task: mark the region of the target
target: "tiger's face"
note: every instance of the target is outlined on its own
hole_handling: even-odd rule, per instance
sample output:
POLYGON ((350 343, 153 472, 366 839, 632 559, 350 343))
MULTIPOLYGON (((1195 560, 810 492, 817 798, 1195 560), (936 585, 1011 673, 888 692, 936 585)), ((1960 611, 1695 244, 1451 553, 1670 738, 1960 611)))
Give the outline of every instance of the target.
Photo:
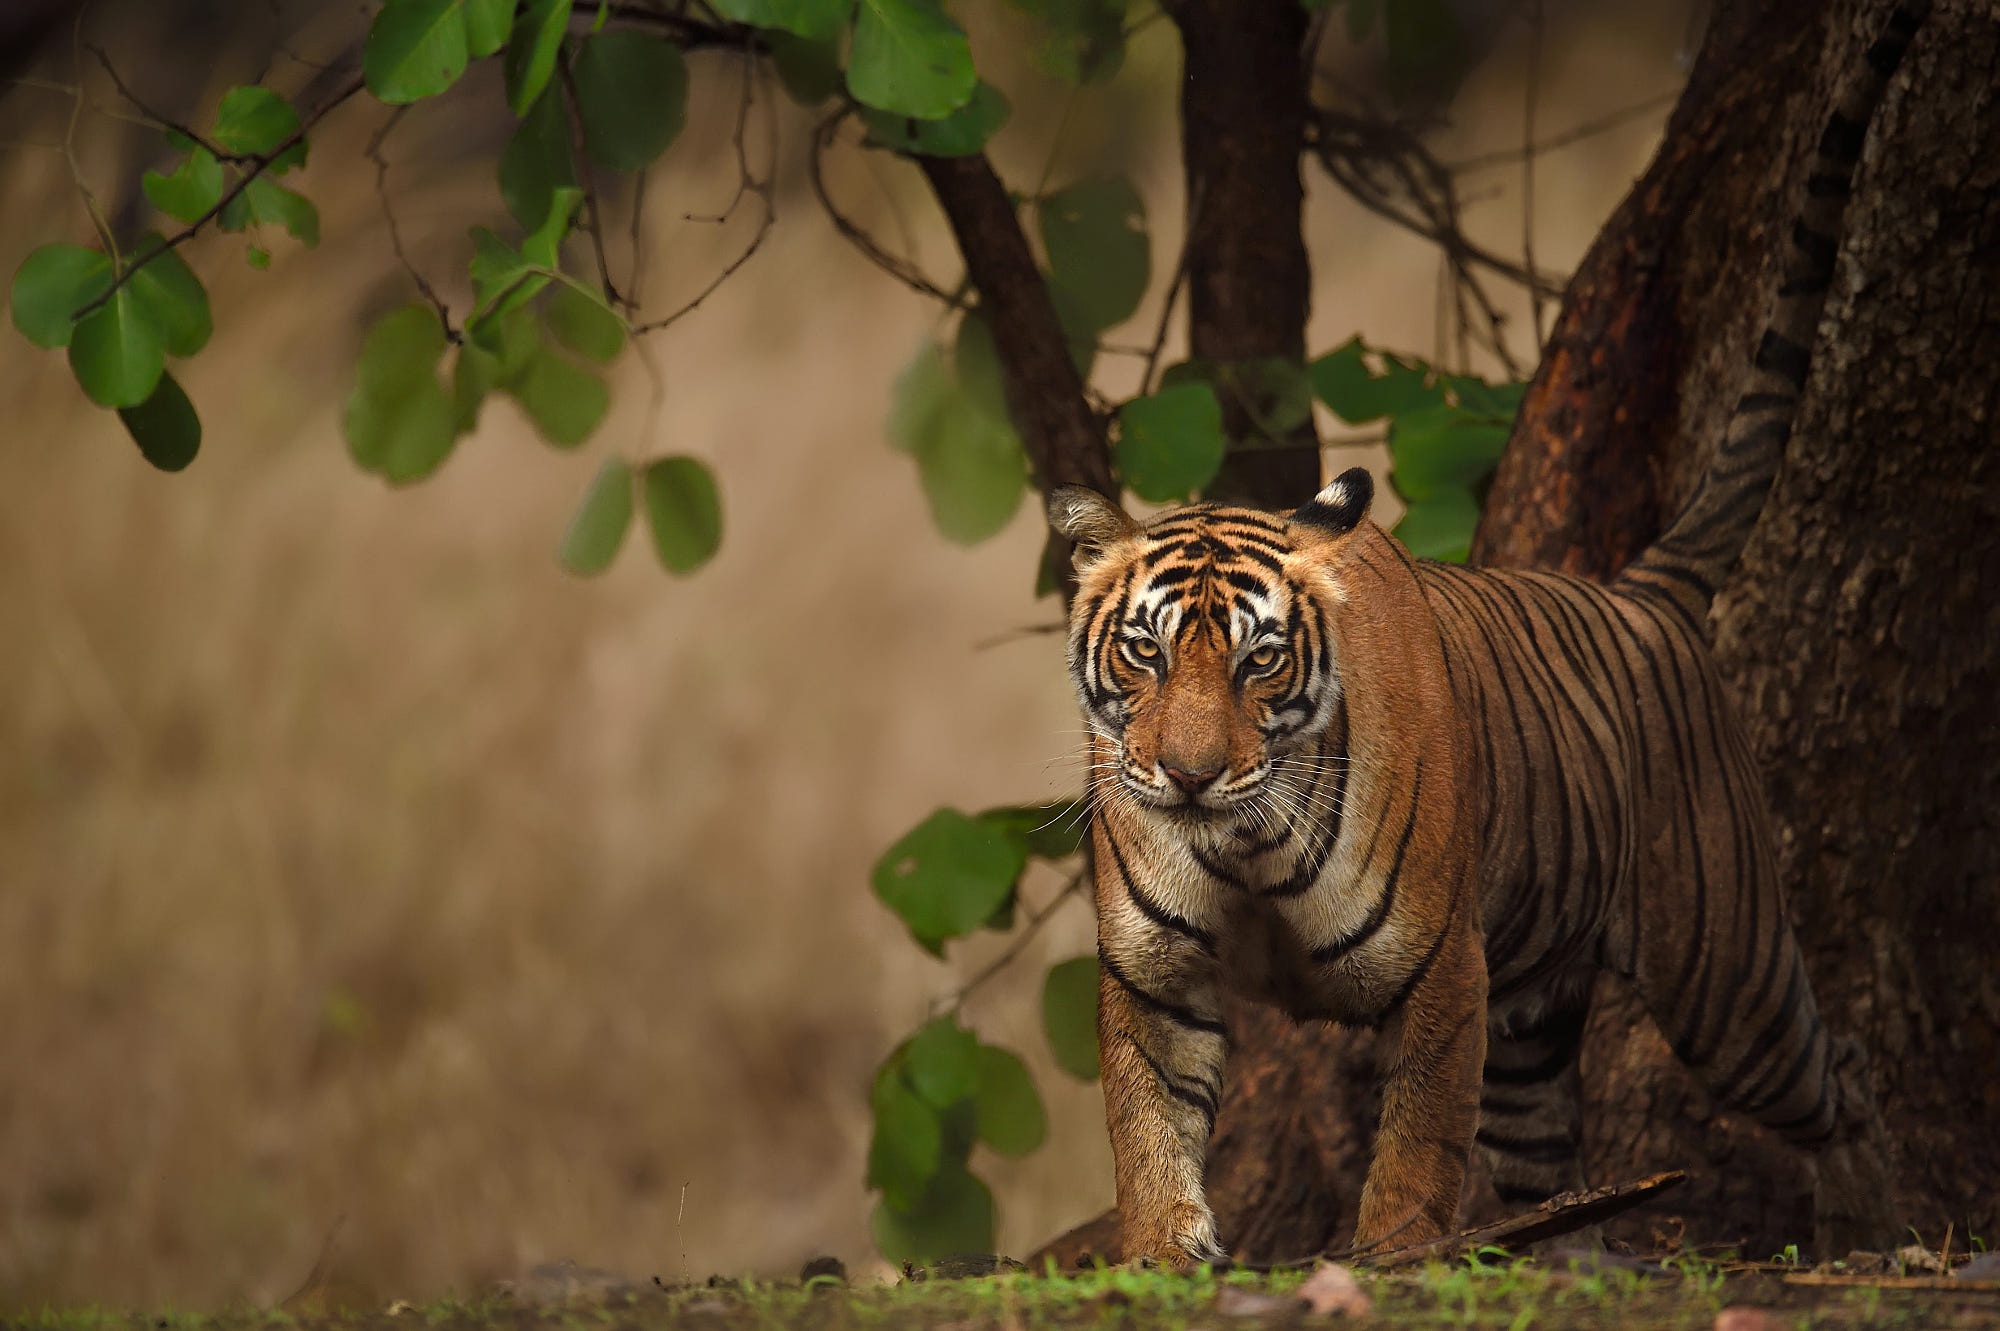
POLYGON ((1357 521, 1372 491, 1364 471, 1357 483, 1351 473, 1290 519, 1253 510, 1206 505, 1176 510, 1143 527, 1094 492, 1065 488, 1050 499, 1056 526, 1077 543, 1078 594, 1072 606, 1069 666, 1095 743, 1092 776, 1144 807, 1174 816, 1217 817, 1251 805, 1271 786, 1287 755, 1317 746, 1340 702, 1340 680, 1314 570, 1333 523, 1357 521))

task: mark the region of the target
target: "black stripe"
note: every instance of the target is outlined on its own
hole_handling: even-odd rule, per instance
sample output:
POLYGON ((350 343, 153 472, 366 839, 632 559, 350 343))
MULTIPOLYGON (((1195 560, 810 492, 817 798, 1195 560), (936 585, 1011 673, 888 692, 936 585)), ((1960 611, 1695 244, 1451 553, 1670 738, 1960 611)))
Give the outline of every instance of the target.
POLYGON ((1147 1065, 1164 1091, 1172 1097, 1190 1106, 1202 1115, 1208 1130, 1212 1131, 1219 1106, 1219 1097, 1204 1086, 1176 1077, 1150 1055, 1130 1032, 1120 1032, 1147 1065))
POLYGON ((1219 1020, 1203 1017, 1188 1008, 1161 998, 1140 987, 1126 975, 1104 947, 1099 945, 1099 960, 1106 973, 1141 1006, 1183 1027, 1202 1031, 1226 1038, 1227 1032, 1225 1024, 1219 1020))
POLYGON ((1365 942, 1378 932, 1393 908, 1401 870, 1412 838, 1420 804, 1421 776, 1422 763, 1420 754, 1414 769, 1409 814, 1376 906, 1353 933, 1313 950, 1310 959, 1317 964, 1328 964, 1365 942))
POLYGON ((1116 869, 1131 899, 1144 915, 1157 926, 1187 937, 1205 952, 1213 954, 1216 941, 1211 933, 1161 906, 1142 889, 1131 871, 1109 821, 1104 826, 1107 844, 1111 850, 1116 869))
POLYGON ((1865 137, 1867 126, 1865 122, 1857 122, 1841 111, 1837 110, 1830 115, 1817 148, 1820 154, 1838 162, 1851 164, 1858 159, 1865 137))
POLYGON ((1774 329, 1766 329, 1754 356, 1754 363, 1757 368, 1779 375, 1798 389, 1803 389, 1810 362, 1810 350, 1774 329))
POLYGON ((1578 1144, 1566 1134, 1554 1134, 1515 1138, 1505 1137, 1482 1126, 1475 1135, 1475 1140, 1479 1145, 1503 1154, 1537 1163, 1558 1164, 1567 1162, 1575 1158, 1578 1144))

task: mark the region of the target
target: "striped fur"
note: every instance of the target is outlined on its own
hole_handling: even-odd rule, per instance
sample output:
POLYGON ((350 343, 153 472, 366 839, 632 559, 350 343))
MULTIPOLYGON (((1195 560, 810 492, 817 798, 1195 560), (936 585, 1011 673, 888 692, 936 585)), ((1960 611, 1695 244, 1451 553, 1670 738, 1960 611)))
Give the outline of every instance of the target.
POLYGON ((1704 640, 1708 600, 1742 548, 1782 457, 1828 283, 1861 137, 1918 21, 1916 6, 1899 9, 1843 96, 1819 147, 1793 254, 1747 390, 1704 477, 1671 529, 1614 584, 1416 561, 1366 515, 1372 483, 1352 470, 1290 517, 1198 504, 1141 526, 1094 493, 1066 488, 1051 497, 1051 521, 1079 544, 1069 663, 1089 727, 1105 1093, 1127 1256, 1183 1263, 1222 1256, 1201 1182, 1227 1045, 1220 1000, 1232 991, 1273 1003, 1296 1017, 1378 1025, 1384 1032, 1382 1119, 1355 1232, 1362 1246, 1425 1240, 1451 1228, 1475 1140, 1505 1201, 1525 1204, 1581 1184, 1577 1055, 1593 975, 1607 968, 1634 984, 1676 1052, 1720 1100, 1812 1152, 1821 1165, 1822 1248, 1879 1231, 1887 1190, 1861 1144, 1874 1122, 1862 1070, 1828 1040, 1785 912, 1757 772, 1704 640))

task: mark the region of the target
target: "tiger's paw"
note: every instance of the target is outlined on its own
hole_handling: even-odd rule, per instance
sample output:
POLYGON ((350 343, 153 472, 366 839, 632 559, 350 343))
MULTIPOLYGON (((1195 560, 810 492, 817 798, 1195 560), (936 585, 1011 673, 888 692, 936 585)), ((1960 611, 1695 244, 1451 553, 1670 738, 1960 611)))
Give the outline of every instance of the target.
POLYGON ((1136 1266, 1172 1270, 1184 1274, 1191 1273, 1204 1263, 1222 1269, 1231 1265, 1228 1256, 1216 1237, 1213 1216, 1205 1205, 1184 1204, 1173 1207, 1151 1237, 1141 1239, 1135 1236, 1127 1248, 1127 1264, 1136 1266))

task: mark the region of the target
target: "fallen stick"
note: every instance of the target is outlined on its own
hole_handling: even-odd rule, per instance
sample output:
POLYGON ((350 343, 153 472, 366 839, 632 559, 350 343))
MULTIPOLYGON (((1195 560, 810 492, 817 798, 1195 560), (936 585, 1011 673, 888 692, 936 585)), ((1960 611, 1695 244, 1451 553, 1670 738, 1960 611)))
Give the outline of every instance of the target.
POLYGON ((1459 1233, 1374 1254, 1354 1253, 1350 1259, 1376 1269, 1389 1269, 1435 1258, 1449 1259, 1471 1249, 1486 1246, 1520 1247, 1568 1234, 1613 1217, 1686 1181, 1685 1171, 1671 1170, 1619 1185, 1558 1195, 1543 1202, 1534 1210, 1459 1233))
POLYGON ((1809 1272, 1800 1272, 1783 1275, 1783 1283, 1796 1285, 1943 1291, 1952 1291, 1971 1294, 2000 1294, 2000 1280, 1963 1279, 1947 1276, 1876 1276, 1824 1274, 1809 1272))

